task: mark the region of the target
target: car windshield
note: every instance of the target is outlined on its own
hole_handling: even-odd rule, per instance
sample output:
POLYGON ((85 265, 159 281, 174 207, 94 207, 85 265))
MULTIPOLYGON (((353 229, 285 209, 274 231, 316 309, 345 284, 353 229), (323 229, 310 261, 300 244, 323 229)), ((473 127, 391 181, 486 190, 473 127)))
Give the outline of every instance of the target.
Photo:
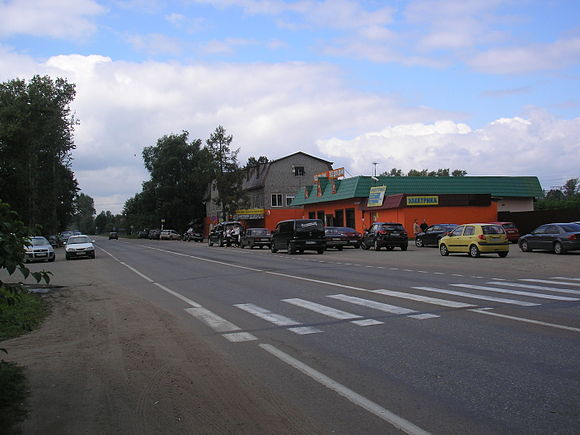
POLYGON ((505 232, 502 226, 496 225, 483 225, 482 228, 483 234, 504 234, 505 232))
POLYGON ((356 233, 356 230, 352 229, 354 228, 346 227, 338 227, 337 230, 344 233, 356 233))
POLYGON ((340 234, 339 228, 329 227, 325 229, 325 233, 328 234, 340 234))
POLYGON ((74 236, 69 238, 67 244, 74 244, 89 243, 92 241, 86 236, 74 236))
POLYGON ((562 229, 566 232, 579 232, 580 230, 580 224, 569 223, 571 224, 566 224, 561 226, 562 229))
POLYGON ((514 223, 505 223, 501 225, 503 226, 503 227, 507 229, 516 229, 516 227, 514 223))
POLYGON ((381 229, 384 231, 402 231, 404 230, 402 225, 392 224, 385 224, 381 226, 381 229))
POLYGON ((255 235, 261 236, 268 235, 270 234, 269 230, 264 228, 259 228, 257 229, 252 229, 252 234, 255 235))
POLYGON ((36 246, 40 246, 47 245, 49 244, 45 237, 35 237, 33 238, 31 238, 30 241, 29 245, 36 246))
POLYGON ((309 221, 296 221, 296 231, 304 231, 323 230, 323 228, 322 221, 318 220, 313 220, 309 221))

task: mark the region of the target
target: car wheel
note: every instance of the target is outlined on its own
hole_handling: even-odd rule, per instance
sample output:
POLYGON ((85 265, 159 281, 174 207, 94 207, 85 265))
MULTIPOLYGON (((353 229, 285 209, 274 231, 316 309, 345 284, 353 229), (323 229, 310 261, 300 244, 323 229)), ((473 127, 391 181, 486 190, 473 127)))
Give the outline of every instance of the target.
POLYGON ((508 253, 509 252, 498 252, 498 256, 501 258, 503 258, 507 257, 508 253))
POLYGON ((66 260, 70 260, 70 256, 67 254, 65 254, 65 256, 66 260))
POLYGON ((271 252, 274 253, 278 252, 278 250, 273 243, 270 247, 271 252))
MULTIPOLYGON (((242 243, 240 243, 239 246, 241 249, 245 248, 245 245, 242 243)), ((249 244, 250 249, 252 248, 251 244, 250 246, 249 244)))
POLYGON ((375 240, 374 243, 374 247, 375 251, 379 251, 381 248, 377 240, 375 240))
POLYGON ((402 251, 406 251, 408 247, 408 245, 401 245, 401 247, 400 247, 402 251))
POLYGON ((416 237, 415 242, 416 247, 424 247, 423 240, 421 238, 417 238, 416 237))
POLYGON ((388 246, 385 248, 389 251, 393 251, 394 250, 394 246, 388 246))
POLYGON ((520 242, 520 248, 522 252, 530 252, 533 250, 529 248, 529 245, 527 241, 525 240, 524 240, 520 242))
POLYGON ((480 252, 476 245, 471 245, 469 249, 469 256, 473 258, 476 258, 480 256, 480 252))
POLYGON ((52 257, 48 259, 48 262, 54 262, 55 261, 55 257, 52 257))
POLYGON ((343 247, 341 246, 337 246, 337 250, 340 251, 344 250, 343 249, 343 247))
POLYGON ((556 242, 554 245, 554 253, 558 255, 564 254, 566 252, 561 242, 556 242))
POLYGON ((317 249, 318 254, 323 254, 324 252, 324 248, 321 248, 317 249))
POLYGON ((446 245, 445 244, 441 244, 439 247, 440 253, 442 256, 447 256, 449 255, 449 251, 446 245))
POLYGON ((287 248, 287 252, 289 255, 293 255, 296 254, 296 250, 295 246, 290 243, 289 242, 287 248))
POLYGON ((368 250, 370 248, 364 243, 366 242, 362 242, 361 241, 360 248, 364 250, 368 250))

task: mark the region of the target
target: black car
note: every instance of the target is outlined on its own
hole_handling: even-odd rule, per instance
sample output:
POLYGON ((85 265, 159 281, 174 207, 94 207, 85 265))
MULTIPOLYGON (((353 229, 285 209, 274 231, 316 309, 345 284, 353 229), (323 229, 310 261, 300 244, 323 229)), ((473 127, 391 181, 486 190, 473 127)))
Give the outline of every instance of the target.
POLYGON ((235 221, 229 221, 220 223, 213 228, 208 237, 208 245, 212 247, 214 243, 220 246, 228 246, 235 245, 239 244, 239 239, 243 230, 243 226, 241 222, 235 221))
POLYGON ((375 222, 363 235, 361 243, 361 248, 367 250, 372 246, 377 251, 384 247, 388 250, 392 250, 396 247, 399 247, 402 251, 406 251, 408 247, 408 235, 402 224, 398 223, 375 222))
POLYGON ((279 249, 287 250, 288 254, 302 253, 306 250, 314 250, 323 255, 326 245, 325 234, 322 220, 318 219, 297 219, 282 221, 278 223, 272 235, 271 252, 276 253, 279 249))
POLYGON ((139 239, 147 239, 149 235, 149 229, 144 229, 141 231, 139 231, 138 236, 139 239))
POLYGON ((270 248, 272 236, 270 231, 265 228, 249 228, 242 234, 240 242, 240 248, 243 248, 247 246, 250 248, 257 246, 260 248, 266 247, 270 248))
POLYGON ((151 240, 159 240, 161 231, 160 229, 151 229, 150 231, 149 229, 148 238, 151 240))
POLYGON ((576 250, 580 250, 580 224, 574 223, 548 223, 540 226, 530 233, 520 237, 518 244, 520 248, 523 252, 529 252, 535 249, 542 250, 552 251, 556 254, 563 254, 569 251, 576 250))
POLYGON ((187 241, 203 242, 203 235, 201 232, 193 230, 193 228, 189 228, 182 236, 182 240, 187 241))
POLYGON ((118 240, 118 233, 115 231, 111 231, 109 234, 109 240, 113 239, 118 240))
POLYGON ((444 236, 458 226, 457 224, 436 224, 431 226, 430 226, 423 232, 417 234, 415 238, 415 245, 418 247, 422 247, 431 246, 438 247, 438 241, 444 236))
POLYGON ((325 227, 326 247, 328 248, 335 248, 339 250, 343 250, 343 247, 351 246, 358 249, 360 247, 361 239, 361 234, 356 231, 355 229, 347 227, 325 227))

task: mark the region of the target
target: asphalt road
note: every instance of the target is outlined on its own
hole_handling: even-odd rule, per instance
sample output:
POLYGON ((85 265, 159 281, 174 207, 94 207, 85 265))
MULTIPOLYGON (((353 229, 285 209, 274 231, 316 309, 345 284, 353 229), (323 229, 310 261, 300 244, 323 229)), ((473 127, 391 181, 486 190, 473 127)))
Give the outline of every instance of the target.
MULTIPOLYGON (((450 433, 577 434, 580 417, 580 252, 559 256, 547 253, 521 253, 515 245, 506 259, 492 255, 474 259, 462 255, 440 256, 436 247, 377 252, 349 249, 289 256, 284 252, 273 254, 266 250, 212 247, 195 242, 97 239, 97 261, 106 261, 110 279, 124 286, 139 289, 142 295, 190 324, 192 334, 201 334, 216 350, 234 360, 239 367, 291 402, 330 433, 450 433)), ((76 267, 93 260, 78 261, 76 267)))

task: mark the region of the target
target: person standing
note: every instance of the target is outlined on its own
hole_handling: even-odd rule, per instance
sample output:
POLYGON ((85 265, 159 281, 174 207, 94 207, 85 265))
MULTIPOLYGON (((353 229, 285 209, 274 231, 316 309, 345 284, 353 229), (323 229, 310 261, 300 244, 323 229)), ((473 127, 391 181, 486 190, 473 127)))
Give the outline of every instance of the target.
POLYGON ((413 231, 416 238, 417 234, 421 232, 421 227, 418 223, 418 220, 414 218, 413 231))
POLYGON ((423 219, 423 221, 420 226, 421 230, 424 232, 426 231, 429 226, 426 221, 426 219, 423 219))

